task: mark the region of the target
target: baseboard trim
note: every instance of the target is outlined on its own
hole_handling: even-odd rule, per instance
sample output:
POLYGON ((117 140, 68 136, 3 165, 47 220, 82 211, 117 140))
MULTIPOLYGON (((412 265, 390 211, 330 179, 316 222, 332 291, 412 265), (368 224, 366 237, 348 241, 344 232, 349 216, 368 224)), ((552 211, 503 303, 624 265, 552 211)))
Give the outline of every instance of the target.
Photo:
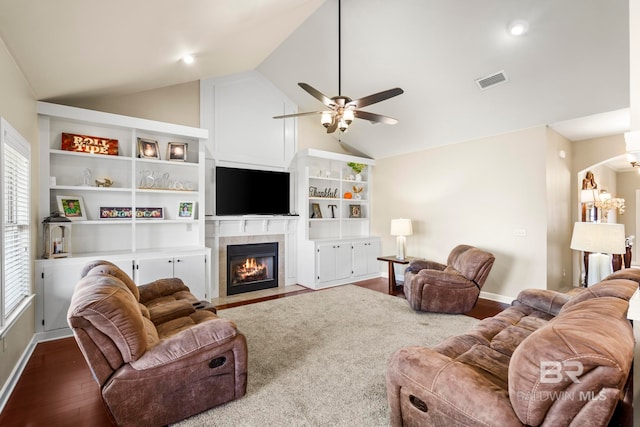
POLYGON ((498 294, 497 294, 481 291, 480 294, 480 298, 507 304, 511 304, 515 298, 510 297, 498 294))
POLYGON ((3 410, 11 395, 16 385, 30 358, 33 353, 38 342, 35 334, 34 334, 25 349, 17 364, 14 367, 9 377, 0 391, 0 412, 3 410))

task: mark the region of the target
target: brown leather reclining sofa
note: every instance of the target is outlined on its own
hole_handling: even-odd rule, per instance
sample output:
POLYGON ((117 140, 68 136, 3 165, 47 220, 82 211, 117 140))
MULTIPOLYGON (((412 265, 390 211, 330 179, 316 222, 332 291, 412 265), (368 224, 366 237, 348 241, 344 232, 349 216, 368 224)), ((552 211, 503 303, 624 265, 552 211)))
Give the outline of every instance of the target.
POLYGON ((433 348, 411 347, 400 349, 390 359, 387 372, 387 393, 393 426, 606 426, 623 395, 633 359, 634 341, 632 326, 626 317, 628 301, 640 283, 640 269, 624 269, 615 273, 596 285, 571 294, 535 289, 523 290, 510 307, 497 315, 483 320, 465 334, 451 337, 433 348))
POLYGON ((246 392, 247 370, 247 349, 245 337, 237 329, 232 321, 218 317, 212 307, 206 305, 201 309, 198 301, 180 279, 162 279, 139 287, 118 267, 106 261, 98 261, 85 266, 82 279, 76 285, 67 317, 75 337, 99 387, 108 411, 118 426, 160 426, 172 423, 210 408, 243 396, 246 392))

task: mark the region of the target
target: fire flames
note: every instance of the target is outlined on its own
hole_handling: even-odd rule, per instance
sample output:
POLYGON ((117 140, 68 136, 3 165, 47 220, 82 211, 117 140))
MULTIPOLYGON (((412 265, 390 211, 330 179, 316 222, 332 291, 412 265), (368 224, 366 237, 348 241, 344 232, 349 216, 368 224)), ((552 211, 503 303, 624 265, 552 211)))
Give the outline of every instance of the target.
POLYGON ((233 283, 239 283, 263 280, 268 278, 268 270, 267 265, 259 262, 254 258, 248 258, 242 263, 234 266, 233 283))

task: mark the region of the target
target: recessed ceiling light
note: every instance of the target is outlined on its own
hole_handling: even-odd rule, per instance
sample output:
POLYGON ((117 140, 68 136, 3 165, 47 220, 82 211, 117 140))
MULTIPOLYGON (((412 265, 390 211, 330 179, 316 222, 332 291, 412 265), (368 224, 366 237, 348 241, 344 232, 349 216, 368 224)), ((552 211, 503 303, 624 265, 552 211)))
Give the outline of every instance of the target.
POLYGON ((193 55, 187 54, 182 57, 182 61, 186 64, 191 64, 193 63, 195 59, 193 55))
POLYGON ((514 36, 520 36, 525 34, 528 30, 529 26, 527 22, 523 20, 515 20, 509 24, 508 29, 509 33, 514 36))

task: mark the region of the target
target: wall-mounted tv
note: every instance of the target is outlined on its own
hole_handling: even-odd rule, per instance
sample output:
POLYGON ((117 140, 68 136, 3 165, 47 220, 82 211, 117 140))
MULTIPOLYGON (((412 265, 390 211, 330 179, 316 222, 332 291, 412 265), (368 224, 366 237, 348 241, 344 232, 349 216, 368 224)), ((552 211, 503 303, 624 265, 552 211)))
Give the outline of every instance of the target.
POLYGON ((223 167, 215 167, 215 202, 216 215, 220 216, 237 215, 284 215, 290 213, 290 176, 289 172, 259 170, 223 167))

